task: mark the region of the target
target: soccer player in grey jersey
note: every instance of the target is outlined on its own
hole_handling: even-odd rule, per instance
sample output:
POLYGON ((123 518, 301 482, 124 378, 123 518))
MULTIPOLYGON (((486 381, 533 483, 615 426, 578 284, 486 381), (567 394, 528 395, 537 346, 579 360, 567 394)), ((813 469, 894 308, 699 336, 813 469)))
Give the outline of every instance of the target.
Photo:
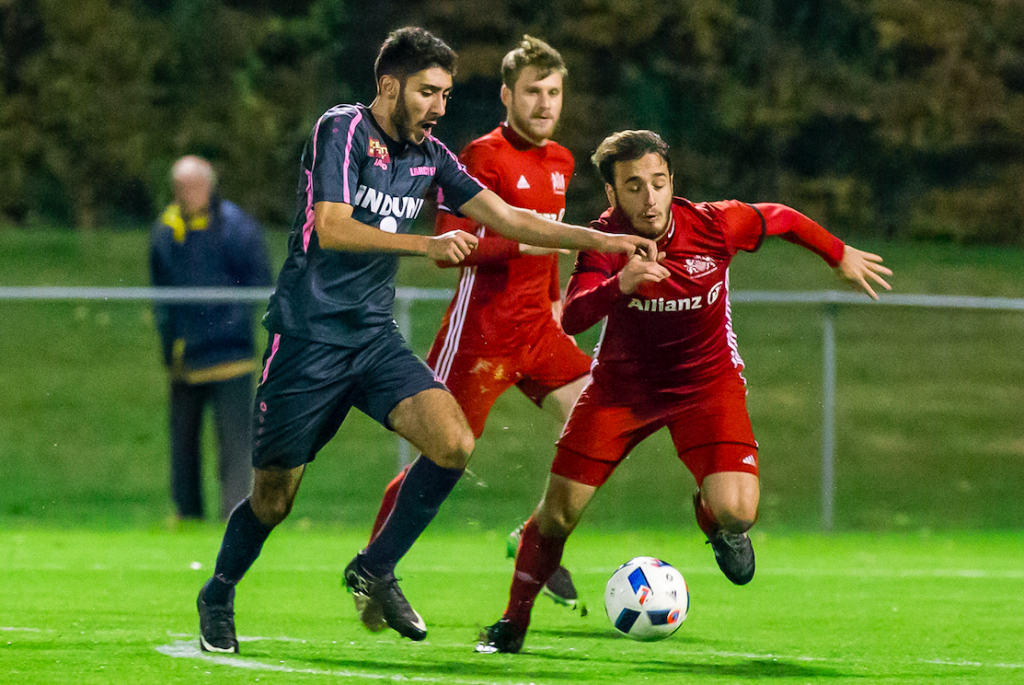
POLYGON ((449 150, 430 134, 445 112, 457 56, 447 45, 423 29, 407 28, 392 32, 382 46, 374 67, 378 94, 370 106, 337 106, 319 118, 303 153, 299 186, 299 209, 289 240, 289 252, 265 319, 270 338, 256 400, 253 449, 254 490, 230 515, 214 573, 197 596, 202 650, 238 653, 233 606, 235 587, 258 556, 269 533, 290 511, 306 466, 337 431, 353 406, 410 441, 421 453, 407 474, 392 513, 378 535, 345 569, 345 583, 354 596, 362 621, 372 629, 387 625, 409 639, 424 640, 427 627, 396 585, 394 568, 435 515, 461 475, 475 445, 472 432, 458 404, 423 362, 416 358, 398 332, 391 313, 398 256, 424 256, 435 261, 459 263, 476 247, 477 237, 457 229, 435 237, 408 233, 430 183, 437 182, 448 206, 518 242, 548 247, 643 255, 652 261, 658 255, 653 241, 630 235, 614 235, 567 225, 510 206, 470 177, 449 150))

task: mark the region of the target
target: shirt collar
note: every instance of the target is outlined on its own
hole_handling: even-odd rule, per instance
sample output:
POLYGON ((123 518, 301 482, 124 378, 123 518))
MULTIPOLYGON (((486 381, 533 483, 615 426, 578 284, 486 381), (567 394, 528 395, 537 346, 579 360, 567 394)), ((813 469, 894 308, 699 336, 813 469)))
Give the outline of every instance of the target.
POLYGON ((506 121, 501 124, 500 130, 505 139, 516 149, 521 151, 541 147, 536 145, 522 136, 506 121))

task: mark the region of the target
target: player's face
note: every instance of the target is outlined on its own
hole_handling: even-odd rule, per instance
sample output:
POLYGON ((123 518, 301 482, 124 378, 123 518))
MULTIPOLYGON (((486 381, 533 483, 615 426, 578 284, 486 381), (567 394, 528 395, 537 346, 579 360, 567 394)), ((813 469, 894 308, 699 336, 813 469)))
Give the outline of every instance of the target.
POLYGON ((523 69, 514 85, 514 89, 502 88, 502 99, 507 109, 507 119, 515 131, 535 145, 541 145, 552 137, 561 113, 563 98, 563 78, 561 73, 555 72, 546 73, 534 66, 528 66, 523 69))
POLYGON ((667 161, 658 153, 649 153, 638 159, 625 162, 617 162, 614 167, 614 186, 606 184, 606 193, 612 206, 619 209, 630 221, 635 232, 642 237, 658 239, 668 230, 673 188, 667 161))
POLYGON ((432 67, 416 73, 405 79, 400 88, 392 122, 402 140, 420 145, 431 132, 432 128, 445 113, 447 103, 452 87, 452 75, 440 67, 432 67))

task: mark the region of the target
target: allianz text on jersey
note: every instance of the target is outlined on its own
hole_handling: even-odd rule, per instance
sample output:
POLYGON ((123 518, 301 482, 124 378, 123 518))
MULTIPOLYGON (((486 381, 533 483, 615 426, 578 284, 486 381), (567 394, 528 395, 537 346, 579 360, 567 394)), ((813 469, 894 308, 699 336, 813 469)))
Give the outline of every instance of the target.
POLYGON ((628 308, 646 312, 673 312, 697 310, 713 304, 718 300, 724 283, 720 281, 710 288, 706 296, 698 295, 686 298, 674 299, 667 299, 663 298, 651 299, 631 298, 628 308))

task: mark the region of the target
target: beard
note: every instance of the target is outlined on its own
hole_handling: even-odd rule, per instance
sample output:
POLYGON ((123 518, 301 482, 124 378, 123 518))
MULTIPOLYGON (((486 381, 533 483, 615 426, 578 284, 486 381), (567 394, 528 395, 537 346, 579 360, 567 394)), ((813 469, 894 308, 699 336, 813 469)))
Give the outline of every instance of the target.
POLYGON ((426 133, 421 127, 414 126, 407 106, 405 101, 406 85, 403 79, 400 89, 396 106, 391 118, 392 123, 396 130, 399 136, 399 142, 403 142, 417 144, 422 143, 426 133))
POLYGON ((659 217, 661 220, 660 226, 652 224, 641 216, 635 216, 628 214, 622 209, 622 205, 619 200, 617 191, 615 191, 616 210, 625 219, 632 229, 635 234, 648 239, 657 240, 661 238, 667 231, 671 222, 671 210, 669 209, 664 213, 664 217, 659 217))
POLYGON ((403 82, 395 110, 392 115, 392 122, 399 136, 399 142, 413 142, 411 139, 411 129, 409 121, 409 113, 404 101, 405 91, 405 86, 403 82))
POLYGON ((510 119, 516 129, 528 135, 532 142, 537 142, 550 139, 552 137, 557 126, 557 120, 545 120, 535 119, 529 115, 522 117, 510 112, 510 119))

